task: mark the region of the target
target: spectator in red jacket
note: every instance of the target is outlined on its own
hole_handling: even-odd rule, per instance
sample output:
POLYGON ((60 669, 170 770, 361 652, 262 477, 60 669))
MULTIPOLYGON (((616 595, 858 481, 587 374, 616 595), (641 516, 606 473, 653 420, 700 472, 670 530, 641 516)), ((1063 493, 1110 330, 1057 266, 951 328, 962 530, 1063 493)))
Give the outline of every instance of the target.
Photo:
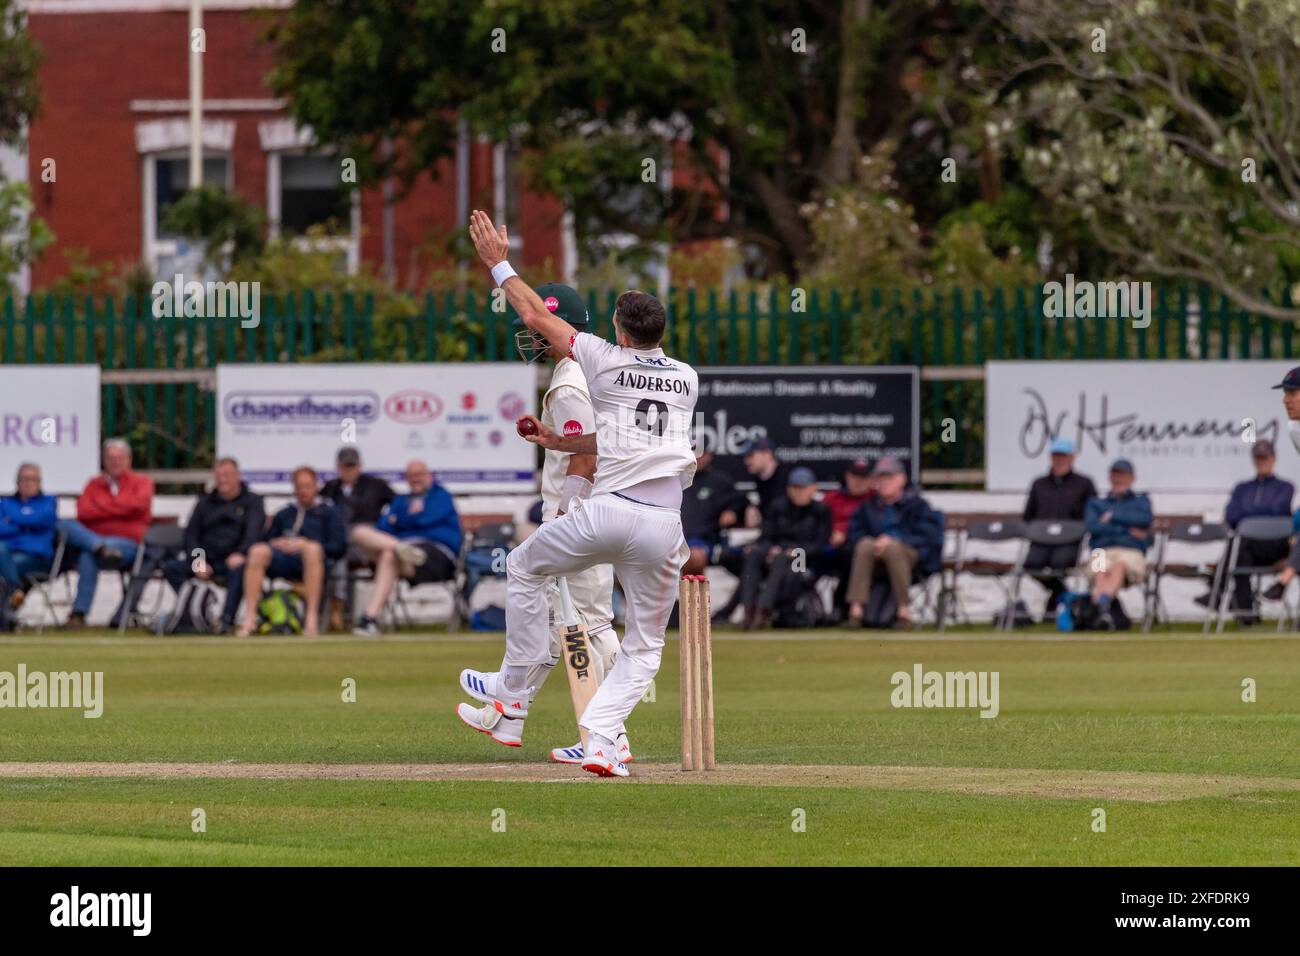
POLYGON ((131 564, 152 518, 153 480, 131 470, 131 450, 125 439, 115 438, 105 442, 103 448, 103 473, 88 482, 77 502, 78 520, 60 520, 57 527, 66 537, 69 549, 75 552, 78 581, 76 596, 65 627, 70 629, 83 628, 95 594, 99 571, 117 569, 131 564))
POLYGON ((865 459, 860 458, 851 463, 844 473, 841 488, 824 494, 822 501, 830 509, 832 518, 832 531, 828 546, 822 554, 822 570, 838 579, 833 601, 836 618, 842 619, 847 611, 847 592, 854 549, 848 544, 848 531, 851 517, 874 493, 871 464, 865 459))

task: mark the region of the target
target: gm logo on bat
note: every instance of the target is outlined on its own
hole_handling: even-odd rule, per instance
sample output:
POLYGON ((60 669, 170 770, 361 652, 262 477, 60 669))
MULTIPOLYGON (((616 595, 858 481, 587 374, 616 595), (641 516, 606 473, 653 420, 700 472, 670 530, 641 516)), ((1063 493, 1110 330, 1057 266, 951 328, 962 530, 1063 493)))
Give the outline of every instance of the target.
POLYGON ((569 657, 569 665, 579 677, 586 677, 590 661, 585 635, 581 631, 571 632, 565 634, 566 651, 569 657))

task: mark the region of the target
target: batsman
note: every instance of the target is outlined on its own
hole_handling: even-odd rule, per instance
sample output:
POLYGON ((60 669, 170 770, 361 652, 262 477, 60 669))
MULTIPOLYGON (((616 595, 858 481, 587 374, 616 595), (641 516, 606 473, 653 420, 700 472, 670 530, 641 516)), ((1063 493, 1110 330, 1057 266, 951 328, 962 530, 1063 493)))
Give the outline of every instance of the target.
MULTIPOLYGON (((603 563, 563 576, 586 646, 566 660, 577 718, 613 663, 619 647, 612 611, 613 566, 603 563)), ((572 437, 594 434, 595 418, 585 377, 577 362, 517 318, 515 340, 519 355, 529 364, 549 360, 554 363, 552 377, 541 404, 541 424, 551 432, 572 437)), ((590 498, 598 459, 594 454, 545 449, 541 488, 544 524, 572 510, 573 500, 590 498)), ((478 706, 460 702, 456 712, 465 723, 503 745, 521 747, 525 720, 501 715, 489 702, 478 706)), ((534 290, 549 312, 571 325, 575 334, 587 330, 590 317, 580 295, 572 287, 550 282, 534 290)), ((551 590, 551 637, 549 659, 532 667, 527 678, 535 696, 563 656, 564 608, 558 584, 551 590)), ((581 739, 574 746, 552 748, 549 759, 557 763, 580 764, 584 756, 581 739)), ((633 759, 624 727, 615 740, 619 762, 628 763, 633 759)), ((485 696, 467 671, 460 680, 466 693, 482 702, 485 696)), ((530 425, 527 416, 520 420, 521 435, 530 425)))

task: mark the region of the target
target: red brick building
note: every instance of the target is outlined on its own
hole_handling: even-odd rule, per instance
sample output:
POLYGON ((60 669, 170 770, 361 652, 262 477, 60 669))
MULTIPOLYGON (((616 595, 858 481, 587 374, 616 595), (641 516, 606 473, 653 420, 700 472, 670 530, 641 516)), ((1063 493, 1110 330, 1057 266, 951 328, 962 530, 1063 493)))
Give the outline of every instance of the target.
MULTIPOLYGON (((27 0, 28 30, 44 54, 40 70, 41 110, 30 126, 25 155, 5 164, 11 175, 25 168, 36 210, 56 234, 57 243, 32 270, 31 285, 40 287, 66 273, 68 250, 85 249, 91 262, 124 266, 141 261, 165 275, 185 247, 161 227, 160 210, 188 186, 189 0, 27 0)), ((272 96, 264 80, 272 65, 271 49, 263 42, 265 10, 287 6, 286 0, 204 0, 203 113, 204 181, 220 183, 266 210, 273 234, 296 234, 312 223, 332 219, 339 227, 338 251, 354 270, 362 261, 381 269, 385 262, 385 206, 382 188, 365 189, 351 202, 341 187, 340 158, 317 150, 310 131, 296 128, 283 101, 272 96)), ((533 193, 518 185, 508 149, 465 135, 454 158, 441 163, 437 177, 422 176, 411 192, 391 204, 391 261, 400 285, 418 285, 433 266, 446 263, 443 244, 465 221, 471 207, 487 208, 509 221, 517 261, 536 266, 549 260, 558 272, 571 276, 575 257, 561 204, 553 197, 533 193)))

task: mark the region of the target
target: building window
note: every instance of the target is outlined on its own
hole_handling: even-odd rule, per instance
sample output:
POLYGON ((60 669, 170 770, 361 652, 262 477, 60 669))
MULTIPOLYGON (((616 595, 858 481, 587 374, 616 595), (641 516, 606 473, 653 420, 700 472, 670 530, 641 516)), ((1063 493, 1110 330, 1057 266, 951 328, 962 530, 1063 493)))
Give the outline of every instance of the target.
POLYGON ((340 166, 337 157, 320 155, 284 155, 280 159, 280 206, 279 225, 282 233, 297 235, 305 234, 310 226, 323 225, 332 232, 348 232, 350 228, 350 196, 341 183, 340 166))
POLYGON ((331 252, 337 255, 341 271, 355 274, 360 266, 360 212, 359 193, 342 183, 340 159, 336 155, 313 152, 310 148, 291 143, 287 148, 274 148, 267 152, 267 207, 270 237, 286 238, 303 248, 319 252, 331 252), (327 235, 306 236, 312 227, 323 227, 327 235))
MULTIPOLYGON (((154 195, 155 237, 160 240, 181 238, 165 230, 163 223, 167 208, 184 194, 189 188, 189 158, 154 157, 154 195)), ((226 157, 204 157, 202 179, 205 185, 228 186, 228 161, 226 157)))
MULTIPOLYGON (((143 156, 144 238, 144 257, 159 276, 170 276, 178 271, 198 275, 204 271, 202 249, 192 241, 164 229, 163 224, 166 209, 184 194, 189 187, 189 160, 186 151, 175 150, 143 156)), ((233 186, 229 156, 208 154, 203 158, 203 181, 205 185, 214 185, 230 190, 233 186)))

